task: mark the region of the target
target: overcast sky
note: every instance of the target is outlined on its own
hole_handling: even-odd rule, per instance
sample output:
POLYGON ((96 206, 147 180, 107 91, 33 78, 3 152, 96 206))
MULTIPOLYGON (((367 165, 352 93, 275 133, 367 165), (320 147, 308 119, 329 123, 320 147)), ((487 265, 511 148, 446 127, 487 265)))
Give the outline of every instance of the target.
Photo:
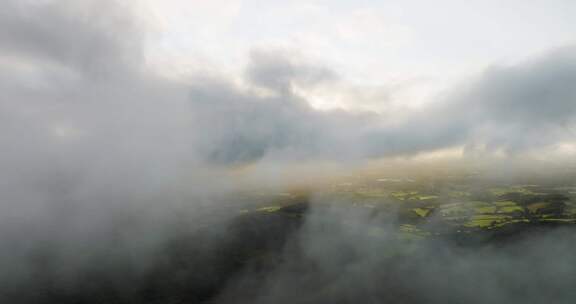
MULTIPOLYGON (((142 0, 146 19, 156 31, 149 44, 150 58, 172 72, 189 70, 208 69, 237 73, 247 58, 246 54, 253 48, 280 48, 287 49, 327 65, 348 81, 363 85, 402 87, 403 103, 424 102, 422 98, 469 77, 491 65, 518 63, 550 49, 573 43, 576 38, 576 2, 568 0, 494 0, 472 1, 446 0, 429 1, 415 0, 390 0, 384 1, 368 0, 350 1, 303 0, 281 1, 243 0, 186 1, 182 0, 142 0)), ((343 104, 364 107, 359 100, 337 100, 321 96, 314 100, 321 107, 335 107, 343 104)))
POLYGON ((413 155, 450 149, 471 154, 484 153, 510 156, 531 153, 576 151, 576 49, 576 2, 565 0, 458 1, 454 0, 424 1, 287 1, 225 0, 203 1, 151 0, 126 1, 62 0, 3 0, 0 12, 0 108, 4 126, 0 140, 29 141, 21 148, 36 151, 47 148, 62 149, 61 140, 81 146, 108 147, 115 144, 121 153, 138 154, 142 161, 158 156, 158 164, 166 164, 165 156, 176 166, 183 161, 229 163, 263 160, 358 159, 413 155))

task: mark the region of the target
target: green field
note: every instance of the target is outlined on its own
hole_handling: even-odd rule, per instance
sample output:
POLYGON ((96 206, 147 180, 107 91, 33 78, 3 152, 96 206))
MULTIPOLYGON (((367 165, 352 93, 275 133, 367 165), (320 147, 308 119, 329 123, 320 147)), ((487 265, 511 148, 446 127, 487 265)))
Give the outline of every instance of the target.
MULTIPOLYGON (((480 234, 497 234, 501 231, 520 230, 532 227, 571 225, 576 223, 576 185, 572 185, 569 180, 556 183, 532 181, 528 184, 508 181, 478 180, 462 174, 462 176, 414 178, 375 178, 371 176, 341 183, 313 191, 296 192, 270 197, 265 204, 245 213, 250 214, 274 213, 304 216, 307 208, 295 208, 295 206, 312 204, 323 206, 332 204, 345 205, 360 209, 369 209, 373 216, 380 216, 394 223, 401 235, 414 234, 414 239, 421 239, 427 237, 459 235, 458 238, 480 234)), ((386 225, 386 220, 382 220, 382 225, 386 225)))

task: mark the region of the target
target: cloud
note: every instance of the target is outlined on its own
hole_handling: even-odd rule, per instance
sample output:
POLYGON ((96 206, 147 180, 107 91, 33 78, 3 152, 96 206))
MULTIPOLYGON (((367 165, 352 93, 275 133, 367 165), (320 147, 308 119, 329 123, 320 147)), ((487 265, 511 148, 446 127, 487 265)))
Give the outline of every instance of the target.
POLYGON ((568 266, 576 262, 571 254, 574 248, 574 235, 571 229, 546 230, 542 229, 509 235, 500 242, 494 241, 486 244, 466 245, 466 241, 440 237, 409 241, 398 236, 399 232, 393 214, 384 215, 371 208, 355 207, 347 202, 335 199, 313 204, 306 216, 302 227, 293 234, 287 244, 263 275, 257 269, 234 279, 220 296, 220 303, 389 303, 544 303, 552 300, 556 303, 571 303, 574 293, 570 285, 576 272, 568 266))
POLYGON ((320 84, 324 82, 334 81, 337 77, 335 72, 326 67, 305 62, 291 51, 277 49, 279 50, 253 50, 250 55, 251 62, 246 71, 247 77, 252 84, 280 93, 286 94, 292 92, 294 86, 308 87, 320 84))
POLYGON ((576 76, 573 47, 566 47, 551 52, 533 60, 515 65, 488 68, 480 77, 464 82, 420 109, 412 110, 400 107, 402 113, 386 112, 382 115, 370 114, 351 111, 318 111, 308 106, 308 102, 293 88, 304 85, 313 86, 318 83, 327 83, 328 89, 335 78, 329 70, 315 66, 294 64, 284 53, 258 51, 252 54, 252 63, 247 67, 248 83, 258 88, 265 88, 278 94, 274 97, 262 97, 256 94, 237 91, 231 86, 227 89, 198 88, 204 99, 213 98, 219 101, 219 105, 229 108, 224 116, 237 118, 241 125, 223 121, 223 130, 235 130, 232 137, 213 146, 216 150, 235 153, 245 147, 252 149, 251 157, 239 159, 252 161, 284 153, 302 156, 332 159, 373 158, 410 155, 446 148, 464 146, 467 152, 485 153, 490 154, 501 152, 511 156, 530 152, 535 150, 546 151, 563 142, 574 141, 573 128, 576 116, 574 88, 571 84, 576 76), (227 92, 225 96, 210 95, 206 90, 227 92))
POLYGON ((0 47, 3 52, 31 59, 36 63, 44 61, 48 63, 58 64, 73 69, 81 69, 85 75, 112 77, 123 71, 134 67, 142 59, 140 33, 137 28, 136 19, 124 18, 129 14, 127 8, 119 5, 112 1, 51 1, 34 3, 29 1, 6 1, 3 5, 0 21, 0 47))
POLYGON ((228 197, 241 183, 226 172, 232 165, 257 162, 287 165, 303 161, 327 160, 344 162, 389 156, 408 155, 458 145, 478 145, 518 152, 573 139, 565 130, 574 124, 576 67, 573 48, 558 50, 532 62, 489 70, 477 80, 455 89, 446 97, 417 112, 404 114, 400 121, 390 122, 378 114, 349 111, 320 111, 311 107, 301 91, 343 80, 340 75, 316 62, 308 61, 289 51, 258 49, 252 52, 240 85, 225 77, 214 79, 201 74, 177 81, 154 74, 145 63, 145 34, 127 8, 113 1, 32 1, 4 0, 0 12, 0 114, 0 242, 10 249, 0 253, 0 284, 5 283, 10 292, 0 292, 0 297, 27 294, 34 299, 31 290, 69 291, 92 279, 83 275, 109 273, 100 278, 125 288, 127 282, 136 282, 168 241, 177 235, 198 229, 209 220, 222 222, 235 214, 228 197))
MULTIPOLYGON (((6 1, 0 31, 0 60, 7 68, 0 76, 4 83, 1 101, 5 143, 14 147, 14 151, 40 151, 45 148, 55 154, 67 152, 71 158, 90 158, 104 150, 113 158, 145 161, 148 167, 171 165, 177 168, 179 163, 210 163, 227 164, 271 160, 333 159, 339 160, 408 155, 454 146, 483 147, 488 150, 503 149, 511 153, 553 145, 571 139, 570 129, 574 122, 574 49, 569 47, 545 55, 538 59, 513 66, 491 68, 478 78, 452 90, 447 95, 417 111, 399 113, 400 119, 389 119, 395 113, 378 114, 349 111, 317 111, 299 92, 321 85, 327 88, 336 81, 343 81, 330 68, 305 60, 289 51, 258 49, 250 53, 250 62, 245 71, 243 88, 226 79, 210 79, 196 74, 197 81, 188 83, 171 81, 150 73, 143 59, 143 35, 124 7, 114 6, 114 2, 68 1, 36 3, 6 1)), ((29 152, 29 161, 38 161, 35 153, 29 152)), ((16 158, 27 154, 14 152, 16 158)))
POLYGON ((429 150, 461 145, 475 145, 484 149, 488 152, 500 149, 511 155, 537 149, 549 147, 563 141, 575 141, 574 134, 569 131, 576 121, 576 91, 571 84, 576 78, 575 51, 574 47, 566 47, 551 52, 533 60, 510 66, 490 68, 477 78, 454 88, 420 112, 416 113, 397 126, 376 132, 369 137, 369 154, 374 155, 409 154, 429 150))

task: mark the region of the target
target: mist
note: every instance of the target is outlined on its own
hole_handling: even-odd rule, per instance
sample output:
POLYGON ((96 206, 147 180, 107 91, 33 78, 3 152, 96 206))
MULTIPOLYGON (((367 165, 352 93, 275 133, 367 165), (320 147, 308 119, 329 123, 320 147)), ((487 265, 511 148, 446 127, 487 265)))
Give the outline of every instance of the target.
POLYGON ((572 229, 562 230, 539 230, 506 236, 498 240, 470 246, 448 238, 439 237, 413 243, 398 236, 398 228, 393 217, 375 214, 373 209, 352 207, 348 204, 331 201, 314 204, 300 230, 291 237, 278 258, 274 260, 272 268, 263 275, 256 265, 238 278, 234 278, 217 303, 353 303, 359 301, 365 303, 463 303, 571 303, 574 296, 573 281, 576 274, 571 266, 576 262, 571 253, 574 248, 574 234, 572 229))
POLYGON ((518 181, 526 168, 557 176, 556 168, 573 164, 573 154, 557 155, 560 146, 574 144, 576 116, 576 53, 573 46, 565 45, 520 63, 491 67, 432 98, 421 108, 405 112, 344 109, 319 110, 304 93, 320 88, 338 95, 347 79, 335 69, 290 49, 253 47, 239 76, 198 72, 171 78, 149 63, 147 23, 133 4, 125 1, 28 1, 4 0, 0 2, 0 244, 0 300, 9 303, 383 303, 433 303, 437 302, 522 303, 569 303, 574 294, 569 285, 574 278, 573 237, 568 228, 536 233, 503 245, 469 249, 440 238, 423 242, 408 259, 389 253, 396 244, 398 210, 380 214, 349 206, 354 200, 322 196, 330 183, 378 169, 387 174, 426 171, 418 158, 447 149, 462 149, 462 156, 442 158, 441 165, 481 169, 488 180, 518 181), (296 201, 297 216, 251 217, 252 211, 287 196, 296 201), (553 159, 542 172, 534 157, 553 159), (243 260, 247 256, 268 252, 273 258, 243 260))

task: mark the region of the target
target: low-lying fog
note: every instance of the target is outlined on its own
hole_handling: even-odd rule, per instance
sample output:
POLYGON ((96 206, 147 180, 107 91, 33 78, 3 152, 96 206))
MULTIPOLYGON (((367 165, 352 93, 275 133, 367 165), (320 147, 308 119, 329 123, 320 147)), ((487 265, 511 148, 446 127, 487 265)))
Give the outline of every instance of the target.
POLYGON ((441 178, 466 172, 480 183, 527 183, 532 176, 538 182, 567 186, 574 175, 574 124, 576 116, 576 52, 569 46, 552 50, 529 62, 490 69, 421 109, 401 114, 340 110, 320 111, 311 106, 300 90, 340 80, 330 68, 303 60, 288 52, 254 50, 241 80, 199 73, 175 80, 158 74, 148 65, 144 49, 146 33, 125 1, 33 1, 3 0, 0 4, 0 258, 0 302, 5 303, 494 303, 572 303, 575 296, 574 232, 566 228, 538 230, 498 244, 467 247, 439 238, 408 246, 397 243, 397 214, 369 212, 344 198, 322 195, 335 184, 354 182, 366 175, 394 179, 441 178), (251 210, 297 192, 296 214, 254 216, 251 210), (464 151, 454 158, 452 150, 464 151))

